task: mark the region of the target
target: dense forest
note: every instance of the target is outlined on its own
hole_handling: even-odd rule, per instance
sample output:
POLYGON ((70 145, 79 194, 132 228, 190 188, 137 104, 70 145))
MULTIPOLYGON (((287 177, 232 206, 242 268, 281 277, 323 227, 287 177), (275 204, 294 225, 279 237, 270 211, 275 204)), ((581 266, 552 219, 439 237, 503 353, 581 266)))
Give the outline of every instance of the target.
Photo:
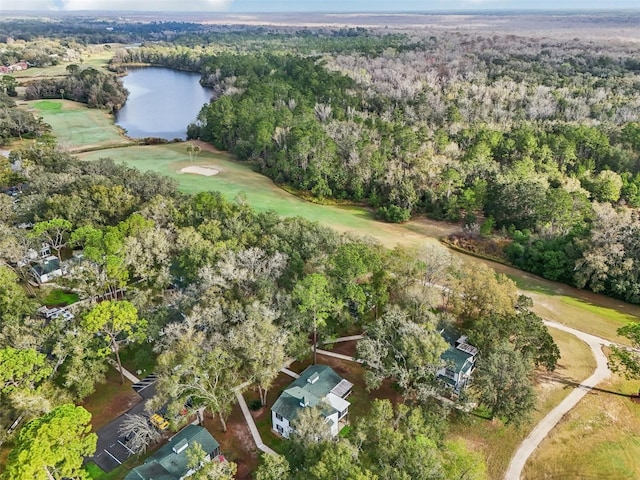
POLYGON ((277 466, 283 478, 333 478, 324 470, 334 457, 345 460, 356 444, 362 445, 352 471, 387 477, 386 465, 375 461, 383 454, 410 479, 431 472, 434 478, 458 478, 462 467, 474 473, 469 478, 484 478, 483 460, 459 444, 444 442, 448 414, 433 398, 448 391, 436 376, 446 344, 438 334, 441 328, 457 328, 482 347, 487 367, 464 399, 477 398, 495 418, 518 423, 528 416, 534 405, 533 377, 536 366, 554 369, 559 352, 539 318, 529 311, 530 302, 517 295, 514 283, 490 270, 467 267, 437 249, 388 251, 376 243, 342 235, 299 218, 282 219, 272 212, 258 214, 241 201, 229 202, 216 193, 183 195, 168 178, 119 166, 109 160, 82 162, 60 150, 46 135, 34 143, 11 151, 10 163, 20 171, 22 189, 17 203, 8 195, 0 195, 0 394, 4 407, 0 413, 2 440, 13 446, 4 479, 40 478, 53 461, 60 472, 77 475, 82 455, 90 455, 96 438, 86 434, 87 413, 71 406, 89 395, 104 380, 109 358, 131 348, 139 359, 155 359, 159 379, 154 406, 166 404, 170 412, 183 410, 187 398, 191 409, 205 407, 223 423, 235 399, 232 390, 245 380, 261 392, 267 392, 286 357, 307 358, 312 331, 324 338, 364 329, 373 342, 388 341, 390 351, 363 347, 359 354, 370 372, 369 387, 375 396, 376 379, 401 380, 397 386, 409 407, 377 402, 367 417, 353 420, 353 433, 336 443, 317 436, 317 411, 301 421, 298 435, 285 459, 275 467, 268 462, 260 475, 277 466), (26 258, 45 240, 67 267, 55 287, 74 291, 81 301, 72 308, 75 316, 44 319, 37 309, 46 302, 26 258), (36 456, 46 430, 74 424, 74 446, 60 457, 36 456), (517 382, 495 386, 501 375, 489 367, 497 358, 521 372, 517 382), (216 387, 203 389, 198 385, 216 373, 216 387), (455 295, 445 296, 431 282, 448 286, 455 295), (9 428, 17 418, 22 429, 9 428), (193 388, 176 390, 187 381, 193 388), (379 443, 380 434, 392 444, 379 443), (386 431, 371 427, 384 423, 386 431), (411 362, 399 361, 398 352, 411 362))
POLYGON ((632 246, 638 231, 635 209, 640 206, 640 57, 631 45, 515 37, 440 33, 427 36, 374 34, 354 29, 344 36, 289 34, 287 43, 280 34, 234 42, 222 35, 184 36, 170 45, 155 44, 116 52, 113 68, 133 61, 201 72, 203 84, 214 88, 214 100, 201 111, 198 122, 190 127, 189 134, 236 154, 240 159, 253 161, 259 170, 280 183, 322 199, 333 198, 370 204, 382 220, 400 222, 416 214, 467 224, 465 243, 482 242, 491 231, 501 235, 498 257, 548 278, 617 296, 631 302, 640 302, 638 251, 632 246), (617 235, 615 242, 599 241, 602 213, 613 205, 617 235))
MULTIPOLYGON (((255 479, 403 478, 485 479, 485 460, 462 444, 445 440, 450 417, 470 414, 444 407, 440 400, 451 392, 437 375, 447 345, 441 333, 450 329, 464 334, 479 350, 473 384, 452 402, 455 408, 474 401, 488 418, 516 425, 528 418, 536 405, 535 372, 555 370, 560 352, 528 298, 519 295, 514 282, 486 267, 459 262, 442 248, 386 249, 373 241, 338 233, 300 218, 281 218, 274 212, 254 212, 240 196, 231 202, 215 192, 184 195, 170 178, 125 167, 107 159, 84 163, 58 147, 44 122, 15 107, 13 78, 7 77, 0 95, 0 140, 30 137, 0 162, 0 222, 0 440, 10 451, 1 478, 15 480, 80 477, 83 457, 93 455, 97 440, 89 428, 90 414, 78 405, 104 381, 111 362, 121 367, 121 354, 152 365, 159 378, 152 409, 164 408, 174 425, 203 407, 225 428, 239 384, 258 392, 262 405, 286 358, 308 359, 313 341, 364 331, 356 352, 365 369, 364 380, 373 399, 382 383, 389 382, 403 401, 375 400, 338 440, 329 441, 318 409, 306 409, 283 456, 265 456, 255 479), (32 267, 44 242, 65 269, 52 287, 39 285, 32 267), (52 291, 76 296, 68 317, 45 318, 42 313, 52 291)), ((331 198, 371 205, 381 219, 397 222, 421 214, 465 224, 466 243, 500 241, 502 258, 541 275, 640 302, 640 217, 640 67, 637 50, 625 45, 438 32, 393 34, 357 29, 288 32, 271 29, 219 31, 149 23, 117 38, 174 39, 172 44, 155 42, 132 48, 116 48, 111 67, 117 71, 130 63, 146 63, 199 72, 215 94, 188 133, 237 155, 278 182, 322 200, 331 198)), ((115 75, 71 64, 61 78, 35 81, 24 90, 26 98, 67 98, 116 110, 127 97, 115 75)), ((104 41, 105 35, 120 35, 120 28, 94 34, 68 24, 61 31, 49 24, 27 29, 34 35, 56 30, 64 42, 104 41)), ((3 63, 23 59, 29 43, 15 42, 3 49, 3 63)), ((136 452, 155 445, 157 432, 136 436, 136 452)), ((231 479, 233 461, 217 476, 231 479)), ((52 42, 48 59, 64 54, 52 42)))
POLYGON ((105 108, 113 113, 123 106, 128 95, 128 91, 124 87, 121 81, 113 74, 101 72, 92 67, 81 69, 78 65, 72 64, 66 67, 69 75, 61 77, 30 81, 25 91, 25 100, 60 98, 84 103, 93 108, 105 108))

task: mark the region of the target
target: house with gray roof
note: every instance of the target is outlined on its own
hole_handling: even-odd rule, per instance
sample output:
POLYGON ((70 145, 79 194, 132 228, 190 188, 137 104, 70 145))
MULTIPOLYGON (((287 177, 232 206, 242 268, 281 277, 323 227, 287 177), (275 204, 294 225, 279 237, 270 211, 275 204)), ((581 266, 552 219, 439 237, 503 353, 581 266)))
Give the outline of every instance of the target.
POLYGON ((40 284, 48 282, 55 278, 62 276, 64 273, 64 268, 57 257, 49 255, 40 260, 32 266, 32 273, 38 283, 40 284))
POLYGON ((298 379, 291 383, 282 393, 271 408, 272 414, 272 429, 287 439, 294 429, 291 425, 300 411, 306 408, 320 407, 328 425, 332 436, 337 436, 341 426, 346 420, 350 403, 346 399, 352 391, 353 384, 347 380, 340 377, 332 368, 322 365, 312 365, 303 371, 298 379))
POLYGON ((126 475, 125 480, 181 480, 196 472, 188 467, 187 449, 197 442, 207 454, 204 460, 206 462, 217 459, 224 460, 220 453, 219 444, 215 439, 205 428, 195 425, 189 425, 168 440, 170 441, 147 459, 144 464, 133 469, 126 475))
MULTIPOLYGON (((475 367, 475 360, 478 352, 477 348, 467 343, 467 337, 463 335, 457 338, 445 352, 440 356, 446 365, 437 372, 437 376, 453 389, 455 393, 459 394, 470 381, 473 370, 475 367)), ((448 340, 451 336, 443 333, 443 337, 448 340)))

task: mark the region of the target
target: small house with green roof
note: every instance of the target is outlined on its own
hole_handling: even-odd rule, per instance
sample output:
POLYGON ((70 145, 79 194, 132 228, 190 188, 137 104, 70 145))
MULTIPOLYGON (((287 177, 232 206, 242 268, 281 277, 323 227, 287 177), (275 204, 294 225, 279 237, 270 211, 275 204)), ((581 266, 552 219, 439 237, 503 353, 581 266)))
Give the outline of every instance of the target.
POLYGON ((187 449, 197 442, 207 455, 203 461, 207 461, 223 459, 220 454, 219 444, 205 428, 195 425, 189 425, 172 437, 169 442, 147 459, 144 464, 133 469, 126 475, 125 480, 181 480, 196 472, 188 467, 187 449))
POLYGON ((341 423, 345 422, 350 404, 346 399, 352 391, 353 384, 347 380, 340 377, 332 368, 322 365, 312 365, 303 371, 297 379, 286 388, 271 408, 272 414, 272 429, 287 439, 294 429, 291 425, 300 411, 305 408, 312 408, 320 405, 332 436, 337 436, 341 423))
POLYGON ((463 335, 457 338, 454 342, 450 342, 450 335, 443 332, 443 336, 452 345, 440 356, 446 365, 437 372, 437 376, 453 389, 455 393, 459 394, 470 381, 473 370, 475 366, 475 360, 478 352, 477 348, 467 343, 467 337, 463 335))

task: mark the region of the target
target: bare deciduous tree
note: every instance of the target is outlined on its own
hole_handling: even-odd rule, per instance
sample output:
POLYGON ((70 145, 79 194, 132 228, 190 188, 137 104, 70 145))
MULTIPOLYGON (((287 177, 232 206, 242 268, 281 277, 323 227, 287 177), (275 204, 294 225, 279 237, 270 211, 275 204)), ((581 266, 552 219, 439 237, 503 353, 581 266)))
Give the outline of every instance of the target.
POLYGON ((148 418, 142 415, 134 414, 126 414, 118 431, 119 435, 125 438, 127 447, 136 453, 144 453, 148 447, 158 442, 161 437, 160 432, 149 422, 148 418))

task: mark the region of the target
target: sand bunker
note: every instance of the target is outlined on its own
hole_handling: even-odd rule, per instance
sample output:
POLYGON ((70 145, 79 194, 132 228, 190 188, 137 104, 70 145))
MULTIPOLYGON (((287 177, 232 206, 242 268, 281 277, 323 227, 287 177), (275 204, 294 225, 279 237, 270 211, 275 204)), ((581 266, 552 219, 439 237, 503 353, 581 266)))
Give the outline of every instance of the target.
POLYGON ((189 173, 207 176, 211 176, 219 174, 219 170, 212 167, 192 166, 188 166, 180 170, 181 173, 189 173))

